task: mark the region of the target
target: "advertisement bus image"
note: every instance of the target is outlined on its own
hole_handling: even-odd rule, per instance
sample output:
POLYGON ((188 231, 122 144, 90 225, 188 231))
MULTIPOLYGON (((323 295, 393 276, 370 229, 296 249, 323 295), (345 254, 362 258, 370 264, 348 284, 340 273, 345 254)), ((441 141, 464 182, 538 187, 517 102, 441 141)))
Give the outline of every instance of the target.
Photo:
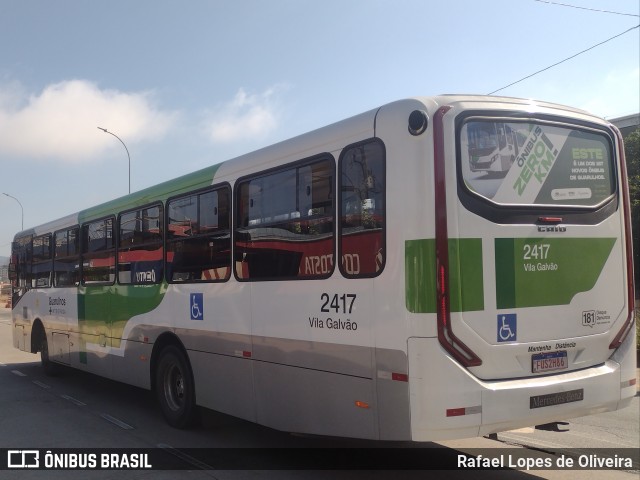
POLYGON ((477 436, 624 408, 636 394, 636 350, 629 199, 621 137, 616 127, 583 111, 544 102, 485 96, 436 96, 397 101, 312 132, 18 233, 12 245, 12 322, 14 347, 40 355, 45 371, 63 365, 154 391, 166 420, 175 427, 188 427, 200 406, 284 431, 372 439, 426 441, 477 436), (488 180, 472 168, 481 131, 487 145, 512 145, 513 160, 503 163, 504 175, 488 180))
POLYGON ((500 175, 506 174, 519 153, 519 150, 527 136, 512 127, 513 124, 494 122, 475 122, 469 124, 467 130, 469 163, 472 172, 485 172, 500 175))

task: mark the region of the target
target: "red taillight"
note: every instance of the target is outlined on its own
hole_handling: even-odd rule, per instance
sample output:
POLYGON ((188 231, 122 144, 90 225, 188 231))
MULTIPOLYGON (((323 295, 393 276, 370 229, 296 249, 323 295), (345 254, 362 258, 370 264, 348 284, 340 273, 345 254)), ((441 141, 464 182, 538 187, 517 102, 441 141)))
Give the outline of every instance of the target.
POLYGON ((609 346, 609 349, 617 349, 623 342, 629 333, 633 330, 634 324, 634 310, 635 306, 634 285, 633 254, 631 232, 631 220, 630 205, 625 156, 623 142, 620 132, 616 127, 612 126, 618 139, 619 156, 622 185, 623 210, 625 227, 625 242, 627 274, 628 314, 628 318, 609 346))
POLYGON ((449 417, 457 416, 461 416, 465 415, 465 408, 454 408, 452 409, 447 409, 446 412, 446 416, 449 417))
POLYGON ((407 374, 397 373, 392 373, 392 380, 396 381, 407 382, 408 382, 408 376, 407 374))
POLYGON ((542 216, 538 218, 539 223, 557 224, 562 223, 563 219, 562 217, 560 217, 542 216))
POLYGON ((444 265, 440 265, 439 272, 439 284, 440 306, 440 312, 442 319, 446 326, 448 322, 448 313, 447 298, 448 300, 446 284, 447 285, 446 273, 444 265))
POLYGON ((448 274, 449 268, 448 257, 449 256, 447 222, 445 174, 444 137, 443 117, 452 107, 444 106, 437 111, 434 117, 434 159, 435 199, 435 222, 437 278, 438 306, 437 316, 438 326, 438 339, 443 348, 465 367, 478 366, 482 364, 482 360, 470 349, 454 335, 451 327, 450 316, 450 303, 448 274))
POLYGON ((482 409, 481 404, 477 406, 469 407, 451 408, 446 410, 446 416, 449 417, 461 416, 473 414, 478 414, 482 413, 482 409))

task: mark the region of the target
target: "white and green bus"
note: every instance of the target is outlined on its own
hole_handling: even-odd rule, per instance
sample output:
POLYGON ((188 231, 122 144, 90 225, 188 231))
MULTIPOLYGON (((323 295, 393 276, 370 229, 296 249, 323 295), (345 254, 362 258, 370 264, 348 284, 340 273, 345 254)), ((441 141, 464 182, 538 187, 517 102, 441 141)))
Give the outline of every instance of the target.
POLYGON ((441 96, 398 101, 298 137, 16 234, 12 254, 14 347, 40 355, 45 370, 63 365, 155 391, 166 421, 177 428, 190 425, 201 406, 284 431, 363 438, 423 441, 477 436, 622 408, 636 395, 636 350, 629 200, 621 135, 610 123, 579 110, 536 101, 484 96, 441 96), (478 133, 518 132, 518 151, 502 176, 489 176, 470 167, 478 133))

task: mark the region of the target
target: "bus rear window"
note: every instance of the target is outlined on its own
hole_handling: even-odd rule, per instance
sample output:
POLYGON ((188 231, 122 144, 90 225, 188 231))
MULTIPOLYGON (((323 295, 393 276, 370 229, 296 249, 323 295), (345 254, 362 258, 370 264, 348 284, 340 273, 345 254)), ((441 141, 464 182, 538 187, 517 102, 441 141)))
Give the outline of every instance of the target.
POLYGON ((461 127, 458 137, 459 169, 466 188, 474 194, 497 204, 508 205, 563 206, 594 207, 603 203, 613 195, 615 187, 611 142, 608 136, 595 130, 573 128, 550 123, 479 118, 469 118, 461 127))

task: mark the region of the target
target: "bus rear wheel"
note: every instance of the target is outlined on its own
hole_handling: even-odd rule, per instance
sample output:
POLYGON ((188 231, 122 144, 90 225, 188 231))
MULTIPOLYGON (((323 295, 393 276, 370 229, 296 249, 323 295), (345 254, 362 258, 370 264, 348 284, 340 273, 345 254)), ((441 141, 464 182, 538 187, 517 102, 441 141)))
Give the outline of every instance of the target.
POLYGON ((155 393, 162 412, 167 422, 175 428, 187 428, 195 423, 197 415, 197 409, 195 403, 195 390, 192 372, 185 354, 178 348, 174 346, 168 346, 161 352, 156 371, 155 393))

